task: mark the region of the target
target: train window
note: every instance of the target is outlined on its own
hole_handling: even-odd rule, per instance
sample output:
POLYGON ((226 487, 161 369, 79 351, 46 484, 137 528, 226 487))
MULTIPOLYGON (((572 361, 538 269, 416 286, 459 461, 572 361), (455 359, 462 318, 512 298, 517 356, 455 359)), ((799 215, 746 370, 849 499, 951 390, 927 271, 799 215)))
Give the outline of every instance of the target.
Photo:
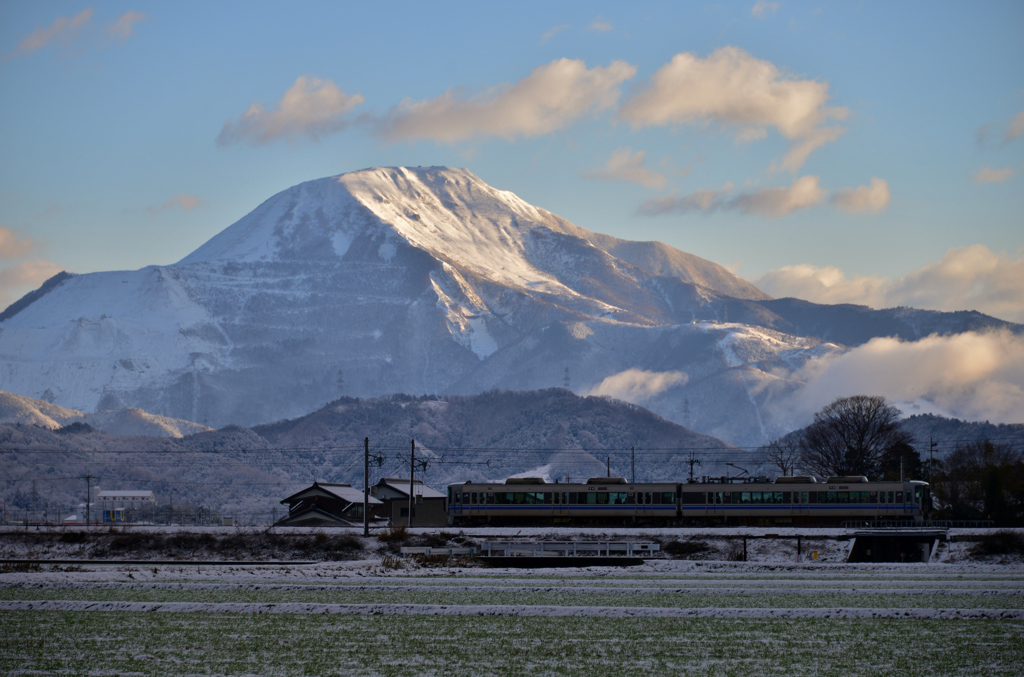
POLYGON ((561 503, 560 499, 561 497, 561 492, 556 492, 552 495, 553 497, 553 504, 557 505, 561 503))
POLYGON ((878 501, 878 496, 879 492, 871 491, 873 492, 869 492, 869 498, 868 502, 871 503, 877 503, 878 501))
POLYGON ((715 503, 720 505, 722 502, 722 492, 716 492, 715 499, 715 503))
POLYGON ((871 493, 862 491, 860 494, 860 503, 866 503, 873 502, 871 499, 871 493))
POLYGON ((894 496, 894 492, 890 491, 888 493, 888 498, 887 503, 891 504, 895 502, 894 496))
POLYGON ((550 505, 554 502, 553 501, 555 494, 551 493, 545 493, 544 495, 543 493, 544 502, 545 504, 550 505))
POLYGON ((774 492, 774 497, 773 502, 777 504, 785 503, 790 501, 784 499, 784 492, 774 492))
MULTIPOLYGON (((675 504, 675 496, 674 492, 662 492, 662 504, 675 504)), ((728 496, 728 493, 725 495, 728 496)))
POLYGON ((569 501, 567 501, 571 504, 578 504, 579 502, 578 493, 574 492, 570 492, 569 495, 569 501))
POLYGON ((819 496, 819 492, 815 492, 811 491, 813 492, 808 492, 808 500, 807 502, 811 504, 818 503, 820 499, 819 496))
POLYGON ((471 492, 471 504, 476 506, 477 502, 477 492, 471 492))
POLYGON ((760 504, 762 501, 762 492, 750 492, 750 502, 756 504, 760 504))
POLYGON ((653 503, 656 504, 660 505, 661 503, 661 493, 659 492, 653 492, 652 499, 653 497, 653 503))
POLYGON ((809 503, 808 498, 808 492, 800 492, 801 494, 800 503, 805 504, 809 503))
POLYGON ((609 495, 609 503, 619 505, 626 505, 627 495, 625 492, 610 492, 609 495))
POLYGON ((897 493, 896 491, 896 501, 894 501, 898 504, 902 504, 904 502, 903 493, 902 491, 898 491, 897 493))
POLYGON ((495 502, 494 493, 492 492, 488 492, 487 495, 486 499, 486 503, 489 505, 494 503, 495 502))
MULTIPOLYGON (((724 492, 723 497, 723 503, 727 505, 732 503, 731 502, 732 498, 731 492, 724 492)), ((666 495, 670 495, 672 494, 668 494, 666 495)))
POLYGON ((837 503, 837 492, 833 491, 829 491, 827 492, 819 492, 819 501, 822 503, 827 503, 832 504, 837 503))
POLYGON ((713 504, 714 502, 714 492, 708 492, 708 504, 713 504))
POLYGON ((850 503, 850 492, 837 492, 837 502, 841 504, 850 503))
POLYGON ((923 492, 923 488, 917 485, 914 492, 914 503, 921 504, 922 496, 923 492))
POLYGON ((782 504, 789 504, 794 502, 794 495, 798 501, 798 497, 799 499, 797 492, 782 492, 782 504))
POLYGON ((751 503, 751 492, 739 492, 740 499, 739 502, 743 504, 747 504, 751 503))

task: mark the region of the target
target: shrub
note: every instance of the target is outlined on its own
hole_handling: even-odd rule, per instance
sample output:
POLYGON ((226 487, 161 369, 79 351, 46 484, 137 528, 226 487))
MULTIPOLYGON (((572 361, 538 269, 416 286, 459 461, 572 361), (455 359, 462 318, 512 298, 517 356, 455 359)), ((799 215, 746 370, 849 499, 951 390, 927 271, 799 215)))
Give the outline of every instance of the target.
POLYGON ((711 549, 706 542, 697 540, 688 540, 683 542, 677 541, 672 541, 664 545, 661 549, 669 556, 680 559, 689 559, 696 555, 707 552, 711 549))
POLYGON ((377 537, 379 541, 390 544, 395 543, 401 543, 406 542, 409 538, 409 534, 405 525, 394 525, 378 533, 377 537))
POLYGON ((981 539, 971 550, 970 555, 974 557, 979 557, 999 555, 1024 555, 1024 536, 1014 531, 1003 530, 984 535, 981 539))

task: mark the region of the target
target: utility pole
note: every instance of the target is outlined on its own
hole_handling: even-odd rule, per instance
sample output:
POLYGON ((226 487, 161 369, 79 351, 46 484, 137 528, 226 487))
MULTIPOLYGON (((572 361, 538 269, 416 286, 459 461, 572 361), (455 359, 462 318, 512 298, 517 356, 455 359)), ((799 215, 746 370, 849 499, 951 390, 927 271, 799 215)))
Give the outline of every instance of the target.
POLYGON ((415 441, 414 438, 411 442, 410 467, 409 493, 408 512, 408 519, 407 526, 411 528, 413 520, 414 498, 414 479, 415 457, 415 441))
POLYGON ((87 498, 86 521, 86 525, 88 528, 91 524, 91 479, 94 477, 91 475, 86 475, 85 478, 87 482, 87 498))
POLYGON ((933 451, 938 445, 937 441, 936 443, 930 436, 929 441, 929 475, 928 479, 930 485, 933 479, 932 477, 934 464, 934 460, 933 451))
POLYGON ((606 475, 609 479, 611 477, 610 472, 610 456, 606 456, 606 475))
POLYGON ((695 458, 692 449, 689 453, 689 457, 688 462, 690 470, 689 471, 689 483, 694 483, 694 476, 693 469, 694 465, 701 465, 701 461, 695 458))
POLYGON ((364 486, 363 527, 364 537, 369 536, 369 460, 368 437, 364 438, 364 486))
POLYGON ((635 483, 635 445, 631 449, 631 483, 635 483))

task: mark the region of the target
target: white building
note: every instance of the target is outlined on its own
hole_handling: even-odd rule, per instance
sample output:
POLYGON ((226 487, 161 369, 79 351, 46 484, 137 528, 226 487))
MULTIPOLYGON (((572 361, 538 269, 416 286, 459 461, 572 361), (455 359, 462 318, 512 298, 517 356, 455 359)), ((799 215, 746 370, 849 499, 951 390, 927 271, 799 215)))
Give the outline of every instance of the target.
POLYGON ((96 495, 94 507, 100 510, 153 508, 157 506, 153 491, 123 490, 100 490, 96 495))

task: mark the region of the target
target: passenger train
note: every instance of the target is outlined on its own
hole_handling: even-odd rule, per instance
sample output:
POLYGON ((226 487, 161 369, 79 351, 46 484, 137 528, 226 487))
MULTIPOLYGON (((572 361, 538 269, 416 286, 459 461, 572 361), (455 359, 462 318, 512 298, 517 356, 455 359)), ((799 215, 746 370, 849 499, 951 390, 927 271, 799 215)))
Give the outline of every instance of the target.
POLYGON ((547 483, 541 478, 509 478, 503 483, 461 483, 448 486, 448 524, 454 526, 533 526, 556 525, 604 526, 679 526, 724 525, 766 526, 778 525, 837 526, 843 522, 877 523, 891 521, 923 523, 931 508, 929 484, 919 481, 870 481, 864 476, 831 477, 824 480, 811 476, 769 478, 706 478, 699 482, 628 483, 624 478, 598 477, 583 483, 547 483))

